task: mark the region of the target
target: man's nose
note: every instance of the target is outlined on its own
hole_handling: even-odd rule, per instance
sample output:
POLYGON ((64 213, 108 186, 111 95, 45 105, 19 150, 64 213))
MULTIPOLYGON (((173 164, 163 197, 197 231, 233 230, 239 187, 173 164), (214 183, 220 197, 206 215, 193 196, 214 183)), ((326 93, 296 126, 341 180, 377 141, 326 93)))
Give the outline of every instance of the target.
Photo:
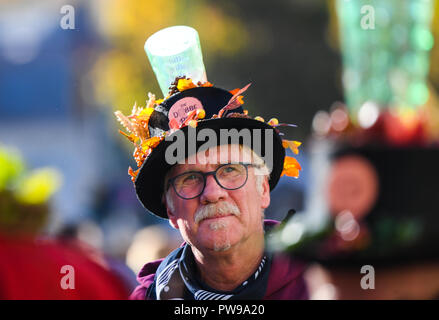
POLYGON ((200 197, 200 200, 202 204, 214 203, 223 200, 227 197, 227 191, 218 184, 213 175, 210 175, 206 177, 206 185, 203 192, 200 197))

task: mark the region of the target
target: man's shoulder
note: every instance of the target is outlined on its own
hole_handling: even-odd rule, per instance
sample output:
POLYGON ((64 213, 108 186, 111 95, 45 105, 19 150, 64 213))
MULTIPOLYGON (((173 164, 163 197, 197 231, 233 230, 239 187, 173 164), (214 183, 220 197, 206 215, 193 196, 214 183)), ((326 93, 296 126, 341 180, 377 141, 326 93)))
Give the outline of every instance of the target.
POLYGON ((130 295, 130 300, 146 300, 146 293, 151 284, 154 282, 155 275, 158 268, 164 259, 159 259, 148 263, 144 265, 137 276, 137 280, 139 284, 130 295))
MULTIPOLYGON (((304 277, 304 274, 308 266, 306 263, 298 259, 294 259, 286 254, 284 253, 275 253, 272 260, 266 293, 264 299, 269 300, 299 300, 308 299, 309 297, 308 291, 304 277)), ((276 220, 264 219, 264 228, 266 232, 272 231, 282 223, 276 220)))
POLYGON ((304 277, 304 274, 307 268, 307 264, 304 262, 290 257, 284 254, 275 254, 272 261, 265 298, 263 299, 272 300, 304 300, 309 298, 308 291, 304 277))

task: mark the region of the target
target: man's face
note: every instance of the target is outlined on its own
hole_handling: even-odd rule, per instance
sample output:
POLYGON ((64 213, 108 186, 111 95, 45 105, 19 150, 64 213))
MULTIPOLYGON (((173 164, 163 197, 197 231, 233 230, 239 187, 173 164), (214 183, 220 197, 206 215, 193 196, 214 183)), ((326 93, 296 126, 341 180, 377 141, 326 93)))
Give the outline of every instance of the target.
MULTIPOLYGON (((269 185, 267 179, 264 177, 260 191, 257 190, 255 168, 249 165, 248 170, 248 180, 241 188, 234 190, 227 190, 218 185, 213 175, 206 176, 206 185, 200 197, 188 200, 180 198, 171 186, 169 190, 169 196, 174 208, 168 208, 168 214, 170 222, 174 227, 179 229, 185 241, 201 251, 208 250, 223 251, 247 241, 254 241, 263 239, 263 209, 267 208, 270 202, 269 185), (216 213, 218 209, 224 211, 220 214, 215 214, 209 218, 196 221, 196 217, 200 212, 209 209, 216 213)), ((186 164, 177 164, 167 175, 171 178, 188 171, 196 171, 207 172, 216 170, 223 162, 235 163, 239 162, 248 163, 255 163, 249 152, 237 146, 226 145, 212 148, 205 152, 197 154, 187 159, 186 164)))

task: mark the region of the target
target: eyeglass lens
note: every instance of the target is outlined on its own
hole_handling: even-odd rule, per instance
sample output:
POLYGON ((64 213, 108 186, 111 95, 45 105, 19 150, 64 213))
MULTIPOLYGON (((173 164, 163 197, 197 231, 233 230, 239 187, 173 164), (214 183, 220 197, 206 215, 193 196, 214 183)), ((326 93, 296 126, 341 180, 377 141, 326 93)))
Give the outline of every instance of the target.
MULTIPOLYGON (((244 185, 247 179, 247 169, 245 165, 241 164, 229 164, 218 167, 215 173, 215 177, 218 184, 225 189, 231 190, 240 188, 244 185)), ((188 172, 177 177, 173 182, 175 190, 180 197, 185 198, 194 198, 200 195, 203 191, 205 184, 206 174, 199 172, 188 172)))

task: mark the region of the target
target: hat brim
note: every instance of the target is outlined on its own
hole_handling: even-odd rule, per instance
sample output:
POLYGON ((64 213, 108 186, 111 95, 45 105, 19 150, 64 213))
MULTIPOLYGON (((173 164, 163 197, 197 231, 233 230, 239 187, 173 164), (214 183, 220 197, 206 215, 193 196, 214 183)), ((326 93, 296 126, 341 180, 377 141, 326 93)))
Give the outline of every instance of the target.
MULTIPOLYGON (((166 207, 162 201, 162 196, 164 189, 164 179, 166 174, 173 165, 168 164, 165 157, 167 147, 174 143, 170 138, 169 140, 164 140, 155 148, 152 151, 141 167, 135 181, 135 188, 137 197, 144 207, 153 214, 164 219, 168 219, 166 207)), ((239 130, 246 128, 251 130, 256 129, 264 129, 273 130, 273 165, 269 180, 270 190, 274 188, 279 180, 283 167, 285 155, 285 151, 282 145, 282 140, 274 128, 263 122, 248 118, 216 118, 199 121, 197 126, 196 131, 206 128, 212 129, 218 132, 221 129, 235 129, 239 130)), ((261 134, 261 153, 264 155, 265 135, 261 134)), ((179 129, 182 131, 187 143, 188 135, 188 126, 179 129)), ((203 141, 197 141, 197 145, 195 152, 205 142, 203 141)), ((189 147, 185 158, 191 155, 189 147)), ((220 145, 220 140, 216 145, 220 145)), ((168 137, 171 138, 175 133, 168 137)))

